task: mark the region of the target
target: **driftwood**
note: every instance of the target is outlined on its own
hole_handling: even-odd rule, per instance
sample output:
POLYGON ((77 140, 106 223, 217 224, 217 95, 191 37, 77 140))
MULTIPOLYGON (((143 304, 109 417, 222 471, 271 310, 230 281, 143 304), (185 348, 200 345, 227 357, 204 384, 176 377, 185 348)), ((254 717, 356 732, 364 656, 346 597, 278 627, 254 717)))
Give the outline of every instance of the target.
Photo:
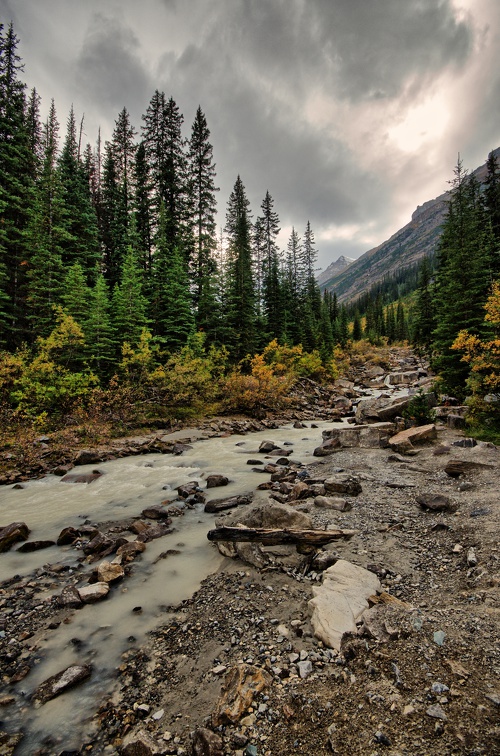
POLYGON ((292 544, 299 546, 321 547, 333 541, 341 539, 349 539, 360 531, 354 530, 343 530, 339 529, 327 530, 287 529, 289 528, 278 529, 235 527, 222 526, 208 532, 207 537, 209 541, 252 542, 259 542, 265 545, 292 544))

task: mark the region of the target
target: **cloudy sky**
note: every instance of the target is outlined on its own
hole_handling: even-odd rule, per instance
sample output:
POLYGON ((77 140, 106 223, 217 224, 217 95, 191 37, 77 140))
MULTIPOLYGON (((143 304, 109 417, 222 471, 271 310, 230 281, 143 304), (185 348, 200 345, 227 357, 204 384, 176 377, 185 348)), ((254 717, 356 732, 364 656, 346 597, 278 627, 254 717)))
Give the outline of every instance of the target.
POLYGON ((470 171, 485 161, 489 151, 500 146, 500 0, 141 0, 0 0, 0 22, 13 21, 25 65, 24 80, 41 94, 44 118, 53 96, 60 121, 64 124, 72 102, 78 119, 84 114, 86 138, 94 145, 99 125, 105 138, 110 136, 118 113, 125 105, 137 130, 155 88, 174 98, 184 116, 187 136, 199 104, 207 117, 217 166, 219 222, 223 224, 227 200, 238 173, 243 178, 255 217, 267 189, 271 193, 281 222, 283 247, 293 224, 301 234, 309 218, 315 232, 321 268, 342 254, 355 257, 383 241, 408 221, 415 207, 445 191, 459 152, 470 171))

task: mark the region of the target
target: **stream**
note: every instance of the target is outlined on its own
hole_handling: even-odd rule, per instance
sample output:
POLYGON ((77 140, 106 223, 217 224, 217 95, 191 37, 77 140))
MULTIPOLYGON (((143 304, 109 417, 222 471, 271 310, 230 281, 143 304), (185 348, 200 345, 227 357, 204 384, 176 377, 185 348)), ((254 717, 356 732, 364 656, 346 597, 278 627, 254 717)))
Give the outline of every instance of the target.
MULTIPOLYGON (((29 756, 49 734, 62 744, 59 752, 80 748, 91 718, 103 697, 110 694, 122 653, 143 643, 148 632, 166 620, 168 610, 193 594, 206 576, 220 568, 223 558, 205 536, 214 523, 214 516, 203 512, 203 504, 199 506, 173 521, 174 532, 149 543, 145 552, 134 562, 131 576, 112 588, 108 600, 85 606, 73 614, 71 621, 45 633, 37 641, 37 662, 27 677, 15 686, 27 698, 41 682, 72 664, 91 663, 94 671, 89 681, 36 709, 29 703, 12 711, 13 705, 2 713, 8 731, 22 730, 25 736, 15 751, 21 756, 29 756), (177 552, 153 564, 168 549, 177 552)), ((0 490, 0 517, 4 522, 25 521, 31 530, 30 540, 55 539, 64 527, 123 519, 139 515, 146 506, 177 498, 176 487, 194 479, 205 489, 204 478, 213 473, 222 473, 231 480, 228 486, 206 490, 207 500, 253 492, 268 476, 253 471, 247 460, 254 458, 271 461, 257 451, 263 439, 272 439, 275 443, 292 449, 291 461, 306 463, 315 461, 311 451, 321 443, 321 430, 342 424, 318 421, 317 428, 295 429, 290 426, 275 430, 201 440, 180 456, 153 454, 123 458, 95 465, 79 466, 77 472, 89 472, 97 467, 104 475, 91 483, 62 483, 60 478, 52 475, 23 484, 23 490, 6 487, 0 490)), ((77 559, 82 553, 69 547, 53 547, 28 554, 19 554, 14 550, 0 555, 0 582, 16 576, 29 576, 45 565, 61 563, 85 577, 95 565, 80 567, 77 559)), ((36 596, 41 604, 60 592, 59 586, 56 590, 44 589, 36 596)))

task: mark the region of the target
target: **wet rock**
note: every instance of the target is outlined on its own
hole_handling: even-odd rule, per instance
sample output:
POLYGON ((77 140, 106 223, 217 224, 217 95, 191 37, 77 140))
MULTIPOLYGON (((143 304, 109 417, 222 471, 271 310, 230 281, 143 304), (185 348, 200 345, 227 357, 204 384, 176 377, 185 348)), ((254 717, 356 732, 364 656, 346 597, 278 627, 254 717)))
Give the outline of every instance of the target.
POLYGON ((338 511, 345 511, 351 508, 346 499, 335 497, 329 497, 319 495, 314 500, 314 505, 320 508, 330 509, 338 511))
POLYGON ((268 687, 272 681, 271 676, 264 670, 256 666, 244 664, 238 664, 230 669, 225 679, 221 695, 217 703, 215 711, 212 717, 212 723, 214 727, 221 725, 238 722, 251 705, 255 695, 268 687))
POLYGON ((73 527, 70 526, 63 529, 60 534, 56 542, 58 546, 69 545, 75 542, 80 536, 80 532, 73 527))
POLYGON ((47 548, 56 545, 56 542, 51 540, 41 540, 39 541, 30 541, 23 544, 15 550, 18 552, 23 553, 29 553, 47 548))
POLYGON ((146 543, 164 536, 173 532, 173 528, 168 527, 167 523, 159 523, 154 525, 149 525, 138 534, 137 540, 141 541, 146 543))
POLYGON ((368 607, 368 598, 381 590, 381 585, 376 575, 365 569, 343 560, 339 560, 324 572, 322 585, 313 587, 314 598, 309 601, 312 612, 311 623, 313 627, 315 636, 330 648, 340 651, 342 638, 347 633, 356 633, 356 620, 368 607))
POLYGON ((108 583, 104 582, 97 582, 77 589, 79 596, 83 603, 94 603, 107 597, 110 589, 108 583))
POLYGON ((293 485, 289 498, 294 501, 307 498, 311 495, 311 491, 309 486, 305 482, 299 481, 293 485))
POLYGON ((76 587, 72 585, 68 585, 63 588, 61 592, 57 598, 57 602, 61 607, 74 608, 79 608, 83 603, 79 593, 76 587))
POLYGON ((102 459, 102 455, 94 450, 80 450, 77 454, 74 460, 74 465, 82 465, 99 463, 102 459))
POLYGON ((181 455, 184 451, 187 451, 192 449, 193 447, 191 445, 184 443, 176 443, 172 448, 172 453, 177 456, 181 455))
POLYGON ((70 464, 60 465, 59 465, 52 470, 52 473, 57 476, 63 476, 67 474, 74 466, 71 462, 70 464))
POLYGON ((262 441, 259 447, 259 452, 264 453, 268 453, 278 448, 276 444, 272 441, 267 440, 263 441, 262 441))
POLYGON ((362 490, 362 488, 358 478, 349 474, 343 473, 337 473, 323 481, 326 493, 338 493, 345 494, 349 496, 357 496, 362 490))
MULTIPOLYGON (((169 513, 167 509, 160 504, 148 506, 141 512, 142 516, 150 519, 159 520, 169 520, 169 513)), ((167 523, 170 524, 171 520, 167 523)))
POLYGON ((417 503, 424 509, 438 512, 443 511, 449 511, 454 508, 452 503, 448 496, 440 494, 425 493, 425 492, 416 497, 417 503))
POLYGON ((436 438, 436 428, 434 424, 428 424, 426 425, 413 427, 406 430, 402 431, 389 439, 389 445, 394 449, 399 450, 399 447, 409 442, 411 444, 419 443, 431 440, 436 438))
POLYGON ((103 561, 97 568, 97 574, 98 582, 112 583, 123 578, 125 574, 123 568, 120 564, 107 561, 103 561))
POLYGON ((292 454, 292 450, 288 450, 281 448, 276 448, 274 449, 268 453, 269 456, 276 457, 286 457, 291 455, 292 454))
POLYGON ((92 672, 92 667, 89 665, 73 665, 54 675, 43 682, 37 687, 33 694, 33 699, 36 705, 41 705, 63 693, 80 683, 89 678, 92 672))
POLYGON ((315 448, 313 452, 313 456, 318 457, 322 457, 331 455, 340 450, 341 446, 340 440, 337 438, 328 438, 320 446, 315 448))
POLYGON ((224 752, 223 742, 220 736, 216 733, 206 728, 199 728, 192 734, 192 748, 193 756, 223 756, 224 752))
POLYGON ((13 733, 8 733, 0 729, 0 752, 1 756, 10 756, 14 753, 16 748, 23 739, 23 735, 21 732, 13 733))
POLYGON ((16 543, 27 540, 30 530, 25 522, 14 522, 6 526, 0 528, 0 553, 3 553, 9 550, 16 543))
POLYGON ((192 495, 199 490, 199 481, 191 481, 187 483, 177 487, 177 491, 179 496, 184 499, 192 495))
POLYGON ((89 484, 98 479, 104 474, 99 471, 95 470, 88 473, 69 473, 65 475, 61 478, 61 482, 70 483, 85 483, 89 484))
POLYGON ((220 474, 214 474, 208 476, 206 480, 206 485, 207 489, 216 487, 227 486, 230 480, 225 476, 220 474))
POLYGON ((99 533, 93 538, 83 547, 83 551, 85 555, 89 555, 101 553, 107 550, 113 546, 114 541, 110 538, 102 533, 99 533))
POLYGON ((157 756, 164 753, 164 749, 144 730, 138 730, 140 731, 128 733, 123 740, 120 752, 123 756, 157 756))
POLYGON ((253 497, 251 493, 246 495, 237 496, 224 499, 217 499, 207 502, 204 508, 204 512, 215 513, 231 509, 241 506, 246 506, 250 504, 253 497))

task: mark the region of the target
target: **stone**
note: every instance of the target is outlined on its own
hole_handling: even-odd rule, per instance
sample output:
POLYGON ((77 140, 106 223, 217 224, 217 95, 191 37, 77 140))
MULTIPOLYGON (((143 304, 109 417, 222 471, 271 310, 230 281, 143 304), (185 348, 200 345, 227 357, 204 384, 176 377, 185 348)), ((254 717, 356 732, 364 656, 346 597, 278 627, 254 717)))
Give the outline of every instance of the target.
POLYGON ((329 497, 320 495, 314 498, 314 505, 319 508, 323 508, 330 509, 338 511, 345 511, 351 508, 346 499, 334 497, 329 497))
POLYGON ((329 438, 323 442, 320 446, 315 448, 313 452, 313 456, 317 457, 321 457, 328 456, 340 450, 341 446, 340 442, 338 438, 329 438))
POLYGON ((262 441, 259 447, 259 452, 264 453, 268 453, 278 448, 276 444, 272 441, 267 440, 263 441, 262 441))
POLYGON ((33 694, 33 699, 36 705, 41 705, 54 698, 87 679, 91 676, 92 668, 90 665, 73 665, 54 675, 43 682, 36 688, 33 694))
POLYGON ((458 478, 460 475, 478 471, 482 469, 490 468, 493 466, 491 465, 479 462, 454 459, 450 459, 444 468, 445 472, 449 477, 458 478))
POLYGON ((466 424, 465 417, 454 413, 450 413, 447 417, 447 427, 451 429, 461 429, 465 428, 466 424))
POLYGON ((128 542, 119 547, 116 552, 116 555, 123 557, 127 561, 132 561, 139 554, 146 550, 146 545, 144 542, 135 540, 135 541, 128 542))
POLYGON ((404 372, 397 372, 389 373, 387 377, 386 381, 388 385, 395 385, 410 384, 418 380, 419 376, 418 371, 406 371, 404 372))
POLYGON ((165 752, 151 736, 144 730, 128 733, 123 740, 120 750, 121 756, 156 756, 165 752))
POLYGON ((78 530, 70 526, 63 529, 58 537, 56 542, 58 546, 69 545, 75 542, 79 538, 80 534, 78 530))
POLYGON ((227 486, 230 480, 225 476, 220 474, 212 474, 207 477, 206 481, 206 485, 207 489, 216 487, 227 486))
POLYGON ((25 522, 13 522, 6 526, 0 528, 0 553, 3 553, 9 550, 16 543, 27 540, 30 530, 25 522))
POLYGON ((361 484, 356 477, 346 473, 337 473, 323 481, 326 493, 338 493, 345 494, 349 496, 357 496, 362 490, 361 484))
POLYGON ((95 470, 88 473, 69 473, 63 476, 60 482, 69 483, 85 483, 89 484, 98 479, 104 474, 99 471, 95 470))
POLYGON ((228 498, 226 499, 215 499, 210 501, 205 504, 204 511, 210 513, 214 513, 231 509, 233 509, 239 506, 246 506, 251 503, 253 496, 252 494, 247 494, 228 498))
POLYGON ((218 734, 207 728, 199 728, 192 734, 192 750, 193 756, 223 756, 224 752, 223 742, 221 738, 218 734))
POLYGON ((311 622, 315 636, 327 646, 340 652, 342 639, 345 633, 356 633, 356 621, 368 607, 368 598, 381 590, 381 585, 377 576, 372 572, 343 560, 338 560, 335 564, 327 569, 323 574, 323 585, 313 587, 314 598, 309 601, 312 612, 311 622))
POLYGON ((477 446, 477 441, 473 438, 466 437, 452 442, 451 446, 461 448, 473 448, 477 446))
POLYGON ((317 572, 322 572, 334 564, 338 561, 338 557, 333 552, 329 551, 319 551, 315 554, 311 564, 311 568, 317 572))
POLYGON ((61 593, 57 598, 57 603, 62 607, 73 608, 77 608, 81 607, 83 603, 77 588, 74 586, 70 585, 64 587, 61 592, 61 593))
POLYGON ((252 665, 238 664, 230 669, 225 679, 221 695, 217 703, 216 708, 212 716, 212 723, 214 727, 238 722, 251 705, 255 695, 270 686, 273 678, 263 669, 252 665))
POLYGON ((389 439, 389 445, 397 450, 399 449, 400 445, 408 442, 411 444, 420 443, 432 440, 436 438, 436 426, 433 424, 427 424, 427 425, 412 427, 400 432, 389 439))
POLYGON ((380 397, 360 401, 356 408, 355 420, 356 424, 374 423, 382 421, 390 421, 402 414, 403 410, 408 407, 411 398, 410 396, 393 400, 386 397, 380 397))
POLYGON ((424 509, 438 512, 443 511, 449 511, 453 509, 453 505, 449 497, 441 494, 423 493, 416 497, 417 503, 424 509))
POLYGON ((79 596, 83 603, 94 603, 105 598, 108 594, 110 589, 108 583, 104 582, 97 582, 77 589, 79 596))
POLYGON ((74 464, 77 465, 95 464, 102 461, 102 456, 96 450, 80 450, 77 454, 74 460, 74 464))
POLYGON ((310 516, 304 513, 299 511, 287 504, 271 503, 273 504, 259 504, 246 511, 243 516, 238 517, 234 517, 235 522, 230 521, 225 524, 235 524, 240 523, 246 527, 253 528, 284 529, 282 528, 297 529, 313 529, 313 522, 310 516))
POLYGON ((56 545, 55 541, 49 540, 41 540, 39 541, 30 541, 23 544, 15 550, 16 552, 23 553, 29 553, 51 547, 56 545))
POLYGON ((467 564, 469 567, 473 567, 477 566, 478 562, 478 559, 474 549, 470 547, 467 553, 467 564))
POLYGON ((177 487, 177 491, 179 496, 184 499, 188 497, 194 493, 199 490, 199 485, 198 481, 191 481, 187 483, 177 487))
POLYGON ((290 495, 290 500, 294 501, 306 498, 311 495, 310 489, 308 485, 301 480, 293 485, 290 495))
POLYGON ((311 660, 303 660, 296 663, 299 671, 299 675, 301 679, 305 679, 307 677, 313 672, 313 668, 311 660))
POLYGON ((173 532, 173 528, 168 527, 171 521, 167 519, 167 521, 153 525, 149 525, 139 533, 137 539, 145 543, 149 542, 156 539, 164 536, 173 532))
POLYGON ((145 508, 141 513, 142 516, 150 519, 167 521, 167 525, 171 523, 168 510, 160 504, 156 504, 145 508))
POLYGON ((97 568, 97 576, 99 582, 108 583, 116 582, 124 577, 124 569, 120 564, 107 561, 103 561, 97 568))
POLYGON ((430 706, 426 710, 426 715, 430 717, 438 719, 446 722, 448 718, 440 704, 435 704, 430 706))
POLYGON ((93 538, 83 547, 83 551, 85 555, 89 555, 101 553, 109 549, 113 546, 114 541, 110 538, 102 533, 99 533, 93 538))

